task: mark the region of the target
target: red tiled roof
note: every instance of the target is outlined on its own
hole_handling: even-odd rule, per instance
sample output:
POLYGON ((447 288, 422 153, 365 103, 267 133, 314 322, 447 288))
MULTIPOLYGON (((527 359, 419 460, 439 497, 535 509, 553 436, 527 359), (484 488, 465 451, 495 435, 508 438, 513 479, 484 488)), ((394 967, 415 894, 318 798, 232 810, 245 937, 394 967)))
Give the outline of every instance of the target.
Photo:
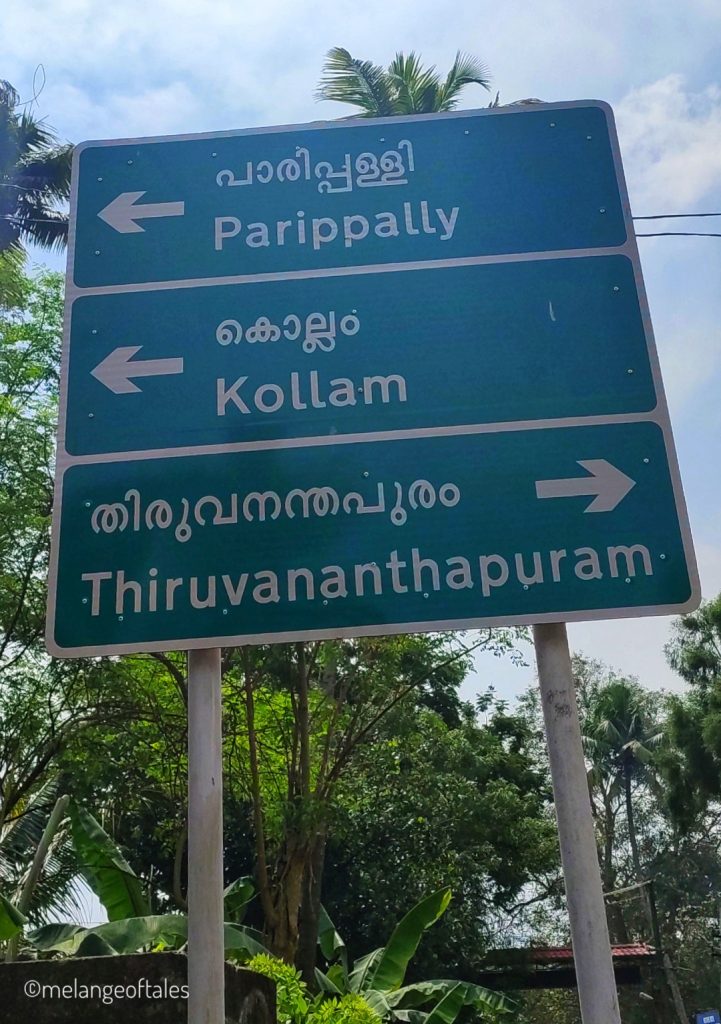
MULTIPOLYGON (((527 954, 530 961, 535 963, 573 961, 573 950, 568 947, 538 947, 527 950, 527 954)), ((638 944, 616 945, 612 947, 613 959, 636 958, 648 958, 655 955, 655 948, 643 943, 638 944)))

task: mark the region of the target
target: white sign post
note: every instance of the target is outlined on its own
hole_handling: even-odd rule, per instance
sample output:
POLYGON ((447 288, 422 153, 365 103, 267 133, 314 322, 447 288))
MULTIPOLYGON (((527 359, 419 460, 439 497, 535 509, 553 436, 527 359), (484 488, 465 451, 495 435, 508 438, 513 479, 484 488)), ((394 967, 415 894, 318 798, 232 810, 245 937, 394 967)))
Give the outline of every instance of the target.
POLYGON ((578 990, 583 1024, 621 1024, 614 972, 588 788, 572 670, 565 623, 545 623, 534 626, 534 637, 543 710, 549 754, 578 990))
POLYGON ((189 987, 188 1024, 225 1024, 223 868, 221 672, 221 652, 219 648, 190 651, 188 655, 188 983, 189 987))

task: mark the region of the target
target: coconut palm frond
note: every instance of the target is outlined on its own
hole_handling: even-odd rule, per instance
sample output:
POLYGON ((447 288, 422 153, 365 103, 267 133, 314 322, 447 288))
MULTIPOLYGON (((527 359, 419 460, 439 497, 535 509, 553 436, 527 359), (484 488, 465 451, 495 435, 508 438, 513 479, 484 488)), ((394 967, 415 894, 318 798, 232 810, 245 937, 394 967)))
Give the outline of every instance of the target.
POLYGON ((62 782, 60 776, 53 776, 34 794, 18 815, 9 822, 0 835, 0 858, 6 863, 13 861, 20 862, 31 859, 34 851, 40 841, 50 813, 58 798, 62 782))
POLYGON ((437 98, 441 83, 434 67, 424 68, 417 54, 412 51, 407 55, 398 52, 388 68, 388 77, 397 93, 396 106, 398 113, 427 113, 436 109, 437 98))
POLYGON ((70 190, 72 149, 70 145, 51 150, 40 159, 29 158, 20 165, 16 183, 21 191, 41 192, 44 197, 51 197, 58 200, 68 200, 70 190))
POLYGON ((364 116, 390 116, 396 112, 392 93, 385 70, 369 61, 361 61, 353 58, 347 50, 341 47, 335 47, 328 51, 323 68, 324 76, 321 80, 316 95, 317 99, 348 103, 360 107, 364 116))
POLYGON ((439 110, 447 111, 453 109, 457 104, 461 90, 469 84, 477 84, 490 91, 490 74, 488 68, 478 59, 468 54, 458 51, 453 64, 439 92, 439 110))
POLYGON ((55 134, 44 122, 37 120, 26 110, 18 111, 19 96, 7 82, 0 82, 0 252, 18 248, 23 243, 32 242, 47 248, 63 248, 67 238, 67 216, 60 208, 68 199, 70 178, 70 147, 59 145, 55 134))

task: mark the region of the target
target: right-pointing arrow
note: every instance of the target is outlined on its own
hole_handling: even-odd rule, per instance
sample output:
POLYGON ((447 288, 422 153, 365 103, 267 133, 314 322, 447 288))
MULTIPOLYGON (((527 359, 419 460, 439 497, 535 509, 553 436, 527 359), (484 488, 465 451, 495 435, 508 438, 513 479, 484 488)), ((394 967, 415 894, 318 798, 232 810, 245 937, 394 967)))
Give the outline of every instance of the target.
POLYGON ((583 512, 604 512, 613 510, 623 499, 635 485, 635 481, 604 459, 578 460, 578 464, 592 475, 584 477, 536 481, 536 494, 539 499, 593 495, 594 499, 583 512))

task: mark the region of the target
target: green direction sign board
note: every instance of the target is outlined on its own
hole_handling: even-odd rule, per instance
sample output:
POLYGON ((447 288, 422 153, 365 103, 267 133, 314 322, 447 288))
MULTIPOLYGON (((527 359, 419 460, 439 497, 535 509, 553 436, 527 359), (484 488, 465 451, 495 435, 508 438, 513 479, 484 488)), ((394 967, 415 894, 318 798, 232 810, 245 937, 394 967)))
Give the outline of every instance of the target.
POLYGON ((405 274, 375 274, 186 289, 95 295, 75 299, 72 316, 66 446, 73 456, 379 432, 650 411, 657 401, 631 260, 622 255, 419 270, 405 274))
POLYGON ((582 102, 174 138, 84 144, 75 157, 48 634, 50 651, 67 656, 507 623, 682 611, 698 601, 697 577, 612 119, 605 104, 582 102))
POLYGON ((334 445, 72 466, 65 474, 57 586, 64 599, 57 609, 54 643, 63 654, 183 647, 202 635, 209 644, 452 628, 479 623, 525 623, 602 612, 637 616, 657 604, 660 593, 671 608, 686 604, 693 594, 662 431, 655 423, 632 423, 334 445))
POLYGON ((76 156, 77 193, 72 281, 77 288, 281 274, 377 265, 394 267, 428 261, 615 247, 625 243, 627 230, 617 184, 616 165, 605 105, 589 103, 525 109, 488 116, 483 112, 321 124, 199 136, 79 146, 76 156))

